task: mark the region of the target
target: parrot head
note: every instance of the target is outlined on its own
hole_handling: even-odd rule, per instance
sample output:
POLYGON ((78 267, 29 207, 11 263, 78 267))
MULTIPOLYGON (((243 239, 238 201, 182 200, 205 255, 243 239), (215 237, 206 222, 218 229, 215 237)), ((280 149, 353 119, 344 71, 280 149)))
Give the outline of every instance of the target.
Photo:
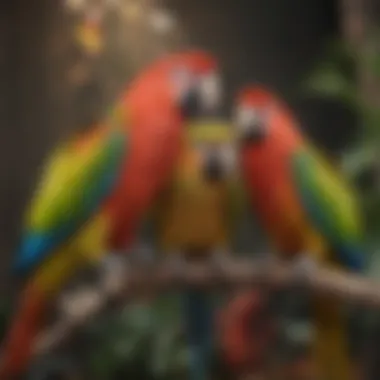
POLYGON ((196 152, 200 160, 200 164, 202 169, 202 174, 207 181, 214 182, 222 181, 236 172, 236 157, 232 129, 228 122, 212 119, 201 119, 191 122, 187 130, 188 134, 188 140, 196 152))
POLYGON ((197 51, 193 52, 184 53, 172 56, 170 61, 169 78, 173 92, 174 100, 180 111, 182 116, 186 119, 192 119, 206 115, 214 115, 218 110, 222 101, 222 87, 217 64, 215 59, 207 53, 197 51))
POLYGON ((234 125, 236 129, 239 141, 243 145, 251 149, 263 150, 265 148, 276 146, 283 146, 292 147, 301 143, 302 137, 290 112, 280 99, 269 91, 260 87, 252 86, 245 88, 239 93, 235 104, 234 117, 234 125))
POLYGON ((132 82, 122 100, 123 107, 127 108, 130 113, 130 120, 132 124, 151 115, 157 115, 162 114, 162 110, 172 109, 183 122, 204 116, 217 114, 222 100, 222 88, 217 61, 212 55, 201 51, 187 51, 167 55, 152 63, 139 74, 132 82))

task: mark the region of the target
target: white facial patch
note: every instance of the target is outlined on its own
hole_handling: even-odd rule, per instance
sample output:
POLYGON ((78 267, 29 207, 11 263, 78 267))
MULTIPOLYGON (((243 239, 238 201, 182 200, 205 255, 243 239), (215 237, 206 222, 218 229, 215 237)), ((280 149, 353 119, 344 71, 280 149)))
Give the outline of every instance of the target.
POLYGON ((178 67, 171 72, 171 80, 173 85, 175 98, 180 100, 185 94, 189 92, 192 86, 194 86, 195 80, 193 75, 190 70, 185 67, 178 67))
POLYGON ((205 143, 197 146, 197 149, 200 153, 203 161, 205 162, 212 157, 217 160, 220 164, 222 168, 223 172, 229 176, 237 171, 237 152, 234 145, 232 143, 210 144, 205 143))
POLYGON ((242 106, 237 109, 234 119, 234 124, 240 134, 243 134, 249 132, 249 131, 256 122, 260 120, 260 116, 258 111, 255 109, 251 107, 246 107, 242 106))
POLYGON ((213 110, 219 107, 222 100, 222 96, 223 94, 221 81, 220 76, 214 72, 210 74, 200 78, 199 89, 202 105, 208 110, 213 110))

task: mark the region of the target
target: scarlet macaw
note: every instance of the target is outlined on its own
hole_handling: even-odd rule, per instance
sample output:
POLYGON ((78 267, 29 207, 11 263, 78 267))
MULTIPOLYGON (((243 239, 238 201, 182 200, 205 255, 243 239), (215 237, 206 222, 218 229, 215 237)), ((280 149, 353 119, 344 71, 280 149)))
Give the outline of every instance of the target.
POLYGON ((106 120, 92 130, 61 145, 51 158, 26 218, 20 246, 16 252, 15 273, 25 279, 26 284, 6 341, 4 360, 0 369, 0 378, 5 379, 24 372, 30 359, 33 342, 40 329, 48 305, 66 282, 82 265, 100 257, 106 252, 122 250, 132 242, 141 221, 159 191, 171 177, 181 150, 182 136, 187 120, 192 116, 218 105, 219 89, 215 80, 217 67, 214 58, 207 53, 192 51, 165 57, 144 70, 127 89, 106 120))
MULTIPOLYGON (((363 271, 365 259, 363 247, 363 231, 361 218, 353 191, 345 181, 302 134, 293 115, 280 99, 265 89, 252 86, 242 90, 236 99, 236 115, 235 124, 240 136, 240 160, 244 179, 251 202, 273 242, 275 248, 281 258, 292 259, 299 259, 298 263, 317 263, 327 266, 354 271, 363 271)), ((315 353, 323 378, 330 380, 350 378, 345 328, 339 302, 325 297, 313 297, 317 336, 315 344, 315 353)))

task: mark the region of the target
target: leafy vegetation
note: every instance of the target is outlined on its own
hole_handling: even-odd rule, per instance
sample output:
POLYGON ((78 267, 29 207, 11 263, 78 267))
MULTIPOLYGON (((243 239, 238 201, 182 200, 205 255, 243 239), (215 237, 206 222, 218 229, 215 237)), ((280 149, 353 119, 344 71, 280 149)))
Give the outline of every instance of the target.
MULTIPOLYGON (((372 252, 378 250, 380 242, 380 187, 379 180, 380 112, 380 108, 375 104, 370 104, 363 96, 360 86, 360 73, 366 73, 376 80, 380 80, 380 51, 375 49, 359 52, 355 51, 342 41, 334 41, 328 46, 325 58, 320 62, 303 85, 303 91, 308 95, 330 99, 339 101, 348 107, 358 116, 359 124, 357 137, 342 155, 342 167, 346 174, 356 183, 360 193, 367 221, 369 237, 369 245, 372 252)), ((374 33, 373 37, 374 41, 380 42, 380 34, 374 33)), ((371 265, 372 269, 376 266, 374 261, 371 265)), ((375 258, 380 255, 375 255, 372 260, 379 261, 375 258)))

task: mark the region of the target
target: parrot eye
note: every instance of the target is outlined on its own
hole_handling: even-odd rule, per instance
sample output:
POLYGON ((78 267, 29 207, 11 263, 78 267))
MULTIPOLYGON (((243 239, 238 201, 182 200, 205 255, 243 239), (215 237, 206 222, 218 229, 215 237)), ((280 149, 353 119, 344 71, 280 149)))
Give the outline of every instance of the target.
POLYGON ((237 114, 235 117, 235 124, 237 128, 240 140, 247 142, 261 142, 265 138, 267 131, 266 119, 262 111, 253 108, 243 107, 237 110, 237 114))

